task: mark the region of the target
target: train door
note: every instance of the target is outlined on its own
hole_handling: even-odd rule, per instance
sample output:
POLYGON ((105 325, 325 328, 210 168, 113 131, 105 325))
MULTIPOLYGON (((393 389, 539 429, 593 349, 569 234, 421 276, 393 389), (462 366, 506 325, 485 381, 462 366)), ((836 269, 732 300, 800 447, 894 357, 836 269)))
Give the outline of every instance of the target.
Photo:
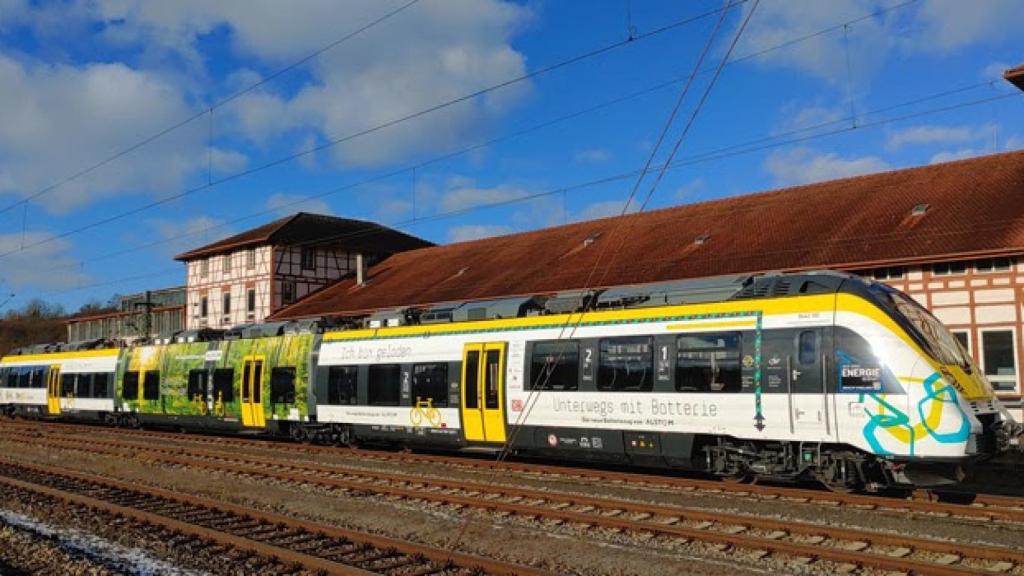
POLYGON ((243 369, 241 387, 241 396, 242 402, 241 411, 243 427, 265 427, 265 417, 262 400, 265 360, 265 356, 246 356, 243 360, 243 369))
POLYGON ((54 365, 49 368, 47 384, 47 399, 48 413, 51 415, 59 415, 61 412, 60 401, 61 369, 60 365, 54 365))
POLYGON ((809 432, 814 439, 832 436, 833 429, 828 401, 828 381, 826 369, 826 351, 831 349, 829 331, 818 328, 798 329, 793 340, 794 352, 789 359, 789 369, 792 425, 795 432, 806 436, 809 432))
POLYGON ((473 442, 504 442, 506 438, 504 407, 504 386, 506 343, 502 342, 466 344, 464 348, 462 371, 462 400, 461 411, 466 440, 473 442))

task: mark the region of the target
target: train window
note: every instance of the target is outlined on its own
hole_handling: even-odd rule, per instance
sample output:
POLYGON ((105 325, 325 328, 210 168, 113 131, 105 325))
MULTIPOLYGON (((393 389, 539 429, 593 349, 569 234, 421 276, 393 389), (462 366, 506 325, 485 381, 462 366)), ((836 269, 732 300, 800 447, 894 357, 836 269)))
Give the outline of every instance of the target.
POLYGON ((106 373, 97 373, 93 375, 92 390, 92 398, 106 398, 108 393, 108 387, 110 380, 110 374, 106 373))
POLYGON ((156 370, 152 370, 144 372, 143 385, 143 400, 158 400, 160 396, 160 373, 156 370))
POLYGON ((624 337, 620 338, 601 340, 599 346, 598 390, 607 391, 649 391, 653 389, 653 354, 652 337, 624 337))
POLYGON ((818 336, 816 332, 812 330, 801 331, 798 340, 798 363, 804 366, 813 365, 817 362, 818 352, 818 336))
POLYGON ((234 370, 229 368, 227 369, 215 369, 213 373, 213 393, 212 391, 214 401, 219 401, 223 403, 229 403, 234 401, 234 370))
POLYGON ((737 333, 711 333, 709 334, 693 334, 680 336, 677 341, 676 391, 684 392, 739 392, 742 388, 741 365, 741 335, 737 333))
POLYGON ((330 366, 328 373, 328 404, 335 405, 358 404, 357 396, 358 366, 330 366))
POLYGON ((279 367, 271 369, 271 404, 294 404, 296 397, 296 390, 295 386, 296 370, 294 367, 279 367))
POLYGON ((61 374, 60 393, 60 397, 71 397, 75 395, 75 388, 76 374, 61 374))
POLYGON ((11 368, 13 369, 7 369, 6 378, 6 386, 9 388, 19 388, 19 376, 16 371, 17 369, 11 368))
POLYGON ((75 396, 79 398, 92 398, 92 384, 93 374, 79 374, 77 380, 75 396))
POLYGON ((557 390, 561 391, 578 390, 579 382, 579 343, 574 341, 547 341, 534 343, 531 358, 530 380, 527 384, 527 389, 540 390, 557 390))
POLYGON ((399 406, 401 389, 400 365, 395 364, 387 365, 370 365, 368 373, 369 386, 368 395, 369 404, 384 406, 399 406))
POLYGON ((480 352, 476 350, 467 351, 464 369, 464 398, 465 408, 470 409, 479 409, 479 393, 478 389, 479 379, 479 360, 480 352))
POLYGON ((33 369, 29 374, 29 380, 25 387, 38 388, 42 389, 46 387, 46 369, 42 368, 33 369))
POLYGON ((488 350, 485 354, 485 408, 490 409, 494 409, 498 408, 499 402, 499 388, 501 379, 500 375, 501 361, 501 351, 497 350, 488 350))
POLYGON ((430 400, 435 407, 448 405, 448 363, 432 363, 430 364, 417 364, 413 365, 412 384, 412 397, 414 401, 425 400, 430 400))
MULTIPOLYGON (((263 370, 263 360, 255 360, 252 364, 252 397, 251 402, 258 404, 262 403, 263 370)), ((243 392, 243 401, 245 401, 245 395, 243 392)))
POLYGON ((122 384, 122 398, 128 400, 138 400, 139 394, 139 373, 135 371, 129 371, 124 373, 122 384))
POLYGON ((18 379, 18 388, 32 388, 32 371, 22 368, 19 374, 18 379))
POLYGON ((206 398, 206 391, 208 375, 207 370, 197 369, 189 371, 187 386, 187 398, 190 402, 197 401, 204 402, 206 398))

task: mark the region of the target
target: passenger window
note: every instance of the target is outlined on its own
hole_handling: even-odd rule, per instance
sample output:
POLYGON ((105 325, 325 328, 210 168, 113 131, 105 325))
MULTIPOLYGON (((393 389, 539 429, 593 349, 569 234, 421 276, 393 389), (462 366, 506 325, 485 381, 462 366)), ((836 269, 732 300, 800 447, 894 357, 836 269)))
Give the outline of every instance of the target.
POLYGON ((693 334, 680 336, 677 341, 676 390, 682 392, 739 392, 742 387, 741 364, 741 335, 737 333, 712 333, 710 334, 693 334))
POLYGON ((92 374, 79 374, 77 380, 75 396, 79 398, 92 398, 92 374))
POLYGON ((627 337, 601 340, 599 346, 598 390, 607 391, 649 391, 653 389, 653 354, 652 337, 627 337))
POLYGON ((328 372, 328 404, 335 405, 357 404, 358 366, 331 366, 328 372))
POLYGON ((207 370, 196 369, 190 371, 188 375, 187 392, 187 399, 191 402, 195 401, 206 402, 206 387, 208 375, 207 370))
POLYGON ((432 406, 448 406, 448 365, 444 363, 432 363, 430 364, 417 364, 413 365, 412 384, 412 397, 414 402, 420 400, 431 400, 432 406))
POLYGON ((804 366, 813 365, 817 363, 818 353, 818 334, 814 331, 809 330, 800 332, 798 344, 798 363, 804 366))
POLYGON ((139 400, 139 373, 135 371, 129 371, 124 373, 122 384, 122 398, 126 400, 139 400))
POLYGON ((16 374, 15 369, 8 369, 6 376, 6 384, 8 388, 18 388, 19 386, 18 380, 19 382, 18 374, 16 374))
POLYGON ((158 400, 160 397, 160 374, 158 370, 145 371, 143 385, 143 400, 158 400))
POLYGON ((292 404, 295 402, 296 394, 295 382, 296 370, 294 367, 278 367, 271 370, 271 404, 292 404))
POLYGON ((75 388, 76 374, 62 374, 61 376, 60 397, 69 397, 74 396, 76 391, 75 388))
POLYGON ((371 365, 368 372, 369 404, 384 406, 396 406, 400 404, 401 388, 400 364, 390 364, 388 365, 371 365))
POLYGON ((97 373, 93 375, 93 391, 92 398, 106 398, 108 395, 108 388, 110 380, 110 374, 106 373, 97 373))
POLYGON ((540 390, 556 390, 561 391, 578 390, 579 380, 579 343, 572 341, 549 341, 533 343, 531 361, 530 380, 527 384, 527 389, 540 390))
POLYGON ((26 373, 27 377, 24 387, 29 388, 39 388, 41 389, 46 387, 45 374, 46 376, 46 370, 42 368, 39 368, 26 373))
POLYGON ((18 387, 23 388, 32 388, 32 376, 33 372, 27 369, 22 368, 18 378, 18 387))
POLYGON ((233 369, 215 369, 213 373, 213 400, 223 403, 229 403, 234 401, 234 376, 233 369))
POLYGON ((464 369, 464 404, 467 409, 479 409, 479 393, 478 389, 479 379, 479 360, 480 352, 476 350, 466 352, 466 359, 464 369))

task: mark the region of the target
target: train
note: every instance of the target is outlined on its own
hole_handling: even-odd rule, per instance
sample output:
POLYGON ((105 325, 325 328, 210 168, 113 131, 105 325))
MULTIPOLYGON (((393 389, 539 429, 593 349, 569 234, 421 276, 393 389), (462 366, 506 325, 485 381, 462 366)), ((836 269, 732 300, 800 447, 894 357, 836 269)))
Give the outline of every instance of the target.
POLYGON ((844 273, 817 271, 749 275, 388 310, 357 318, 266 323, 222 331, 193 331, 121 345, 100 341, 30 346, 0 359, 0 412, 14 417, 81 420, 128 427, 169 426, 182 429, 281 436, 303 441, 344 445, 388 445, 420 449, 523 454, 534 458, 599 462, 613 465, 695 471, 733 480, 814 481, 833 489, 875 491, 900 486, 944 486, 960 482, 980 463, 1006 450, 1022 430, 995 396, 990 383, 947 329, 909 296, 881 283, 844 273))

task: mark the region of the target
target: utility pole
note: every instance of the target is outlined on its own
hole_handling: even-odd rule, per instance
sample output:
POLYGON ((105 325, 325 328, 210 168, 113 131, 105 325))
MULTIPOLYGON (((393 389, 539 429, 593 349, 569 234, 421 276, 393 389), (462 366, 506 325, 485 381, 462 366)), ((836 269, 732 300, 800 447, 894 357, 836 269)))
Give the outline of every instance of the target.
POLYGON ((142 337, 147 338, 151 335, 152 329, 152 311, 155 306, 156 308, 157 303, 153 302, 151 296, 151 291, 147 290, 145 293, 145 300, 141 302, 136 302, 134 305, 136 309, 144 309, 143 316, 143 332, 142 337))

